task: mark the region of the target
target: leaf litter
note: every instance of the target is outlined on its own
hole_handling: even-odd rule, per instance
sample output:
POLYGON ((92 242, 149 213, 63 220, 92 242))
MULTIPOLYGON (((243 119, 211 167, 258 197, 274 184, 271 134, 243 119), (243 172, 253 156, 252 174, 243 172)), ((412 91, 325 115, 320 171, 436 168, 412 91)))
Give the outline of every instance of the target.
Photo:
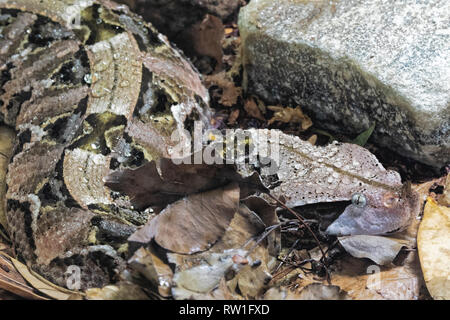
MULTIPOLYGON (((403 188, 398 174, 387 169, 368 151, 355 145, 365 146, 372 133, 374 124, 349 144, 333 143, 335 136, 314 126, 310 118, 297 106, 268 106, 255 97, 248 96, 241 88, 242 72, 238 31, 235 25, 224 25, 212 15, 185 32, 193 42, 194 54, 212 57, 215 62, 206 67, 204 82, 209 90, 216 108, 225 112, 229 125, 236 127, 278 128, 291 134, 284 136, 288 146, 282 150, 282 159, 275 183, 271 174, 264 174, 264 167, 257 168, 253 175, 244 177, 233 166, 172 166, 167 158, 152 162, 137 169, 114 172, 107 180, 107 187, 127 194, 138 209, 152 208, 157 215, 128 239, 131 253, 127 267, 117 285, 91 289, 81 294, 54 287, 42 281, 17 260, 4 256, 9 288, 5 284, 4 269, 0 269, 0 287, 27 299, 126 299, 165 298, 186 299, 417 299, 429 298, 425 285, 433 298, 449 298, 448 271, 448 207, 450 203, 450 176, 412 186, 413 191, 403 188), (382 185, 395 186, 391 192, 409 192, 409 201, 401 204, 409 214, 408 219, 392 223, 374 211, 375 221, 383 227, 374 232, 367 224, 355 223, 342 213, 337 230, 359 230, 359 234, 337 237, 325 233, 329 225, 319 224, 323 217, 318 212, 311 220, 303 217, 305 205, 315 206, 319 202, 348 202, 352 200, 347 189, 358 190, 360 182, 378 194, 386 194, 382 185), (287 211, 280 202, 296 213, 284 218, 287 211), (428 197, 422 222, 421 204, 428 197), (287 246, 287 237, 298 238, 287 246), (443 193, 430 191, 445 186, 443 193), (294 150, 307 150, 300 154, 294 150), (324 141, 332 143, 323 147, 324 141), (260 177, 266 187, 260 185, 260 177), (337 157, 330 155, 336 150, 337 157), (16 281, 12 288, 10 280, 16 281), (270 192, 271 197, 263 195, 270 192)), ((0 251, 12 254, 8 244, 0 243, 0 251)), ((4 169, 0 164, 0 182, 4 169)), ((351 214, 358 214, 358 210, 351 210, 351 214)), ((395 197, 387 197, 388 203, 395 197)))

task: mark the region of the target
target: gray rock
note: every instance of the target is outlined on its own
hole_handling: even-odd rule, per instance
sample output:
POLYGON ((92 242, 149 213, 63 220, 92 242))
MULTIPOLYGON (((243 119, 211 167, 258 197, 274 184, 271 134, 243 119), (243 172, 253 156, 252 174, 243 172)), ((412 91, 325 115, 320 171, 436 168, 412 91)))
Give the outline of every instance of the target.
POLYGON ((130 6, 133 11, 143 16, 145 20, 149 21, 161 32, 168 36, 171 40, 188 27, 202 20, 206 14, 211 14, 225 20, 237 13, 241 0, 114 0, 117 2, 124 3, 130 6))
POLYGON ((240 13, 239 24, 242 37, 245 73, 245 87, 268 102, 294 106, 300 105, 312 116, 317 124, 329 130, 352 134, 360 133, 376 121, 375 141, 399 153, 439 168, 450 160, 450 2, 446 0, 344 0, 340 1, 284 0, 253 0, 240 13))

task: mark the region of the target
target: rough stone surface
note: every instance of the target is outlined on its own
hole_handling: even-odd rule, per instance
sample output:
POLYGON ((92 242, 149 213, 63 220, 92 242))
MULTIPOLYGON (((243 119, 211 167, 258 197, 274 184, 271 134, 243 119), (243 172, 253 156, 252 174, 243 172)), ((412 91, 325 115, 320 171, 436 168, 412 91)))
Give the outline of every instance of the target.
POLYGON ((176 37, 178 33, 182 32, 186 28, 202 20, 206 13, 211 14, 225 20, 237 12, 241 0, 119 0, 117 1, 129 5, 132 10, 143 16, 145 20, 149 21, 161 32, 165 34, 170 38, 176 37))
POLYGON ((300 105, 311 114, 317 124, 331 130, 352 134, 360 133, 376 121, 375 141, 399 153, 439 168, 450 160, 450 2, 446 0, 400 0, 396 1, 380 0, 311 1, 305 0, 252 0, 249 5, 241 10, 239 22, 243 42, 246 88, 269 102, 292 106, 300 105))

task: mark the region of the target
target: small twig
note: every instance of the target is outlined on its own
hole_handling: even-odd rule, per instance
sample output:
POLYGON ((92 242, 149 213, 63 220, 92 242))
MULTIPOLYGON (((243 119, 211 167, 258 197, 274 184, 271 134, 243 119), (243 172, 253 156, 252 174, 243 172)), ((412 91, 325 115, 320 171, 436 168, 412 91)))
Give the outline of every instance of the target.
POLYGON ((277 268, 275 269, 274 273, 278 272, 278 271, 281 267, 286 261, 286 260, 292 252, 300 240, 301 239, 297 239, 294 243, 290 248, 284 259, 282 260, 281 261, 277 268))
POLYGON ((273 225, 266 228, 261 236, 257 239, 255 243, 247 252, 245 256, 246 257, 248 257, 259 244, 267 237, 270 233, 283 225, 283 223, 281 223, 279 224, 273 225))
POLYGON ((274 196, 269 193, 267 195, 274 200, 282 207, 287 210, 291 213, 306 227, 313 237, 317 244, 322 254, 322 259, 325 255, 325 253, 320 243, 320 242, 315 234, 309 226, 301 216, 296 212, 290 208, 286 206, 283 202, 274 196))

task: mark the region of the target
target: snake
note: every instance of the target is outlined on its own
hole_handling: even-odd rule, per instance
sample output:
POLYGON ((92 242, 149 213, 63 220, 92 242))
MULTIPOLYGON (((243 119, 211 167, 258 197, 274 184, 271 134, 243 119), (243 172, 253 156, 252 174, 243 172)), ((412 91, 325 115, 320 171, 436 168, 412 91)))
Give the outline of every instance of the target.
POLYGON ((81 289, 101 287, 118 281, 129 253, 126 239, 147 222, 152 213, 146 208, 134 208, 127 196, 109 189, 105 186, 104 179, 111 170, 134 168, 170 154, 171 134, 178 129, 190 129, 194 121, 210 122, 209 96, 195 67, 162 35, 152 25, 130 11, 127 6, 107 0, 0 0, 0 123, 13 129, 16 134, 12 153, 6 175, 6 225, 3 231, 9 234, 15 253, 28 267, 56 285, 66 287, 68 266, 77 266, 81 271, 81 289))

